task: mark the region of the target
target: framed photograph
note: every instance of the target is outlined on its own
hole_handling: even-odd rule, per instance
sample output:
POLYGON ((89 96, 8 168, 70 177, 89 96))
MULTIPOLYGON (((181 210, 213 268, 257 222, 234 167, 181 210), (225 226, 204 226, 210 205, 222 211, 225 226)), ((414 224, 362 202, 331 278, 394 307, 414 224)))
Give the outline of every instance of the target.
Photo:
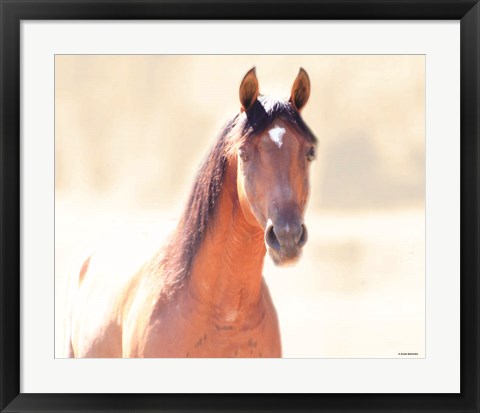
POLYGON ((1 0, 1 187, 2 195, 1 250, 1 412, 67 411, 428 411, 479 412, 479 333, 478 208, 480 7, 477 1, 358 1, 244 2, 26 1, 1 0))

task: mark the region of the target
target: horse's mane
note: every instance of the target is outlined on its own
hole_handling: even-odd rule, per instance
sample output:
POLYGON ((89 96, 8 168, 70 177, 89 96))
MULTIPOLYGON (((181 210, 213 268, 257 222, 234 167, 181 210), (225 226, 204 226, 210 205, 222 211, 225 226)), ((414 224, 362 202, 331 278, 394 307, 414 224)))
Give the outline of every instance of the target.
POLYGON ((171 286, 181 286, 190 274, 194 258, 213 220, 224 179, 229 151, 233 146, 263 130, 274 120, 279 117, 299 130, 307 140, 316 143, 316 138, 295 109, 288 101, 259 96, 259 98, 249 110, 238 114, 226 124, 220 133, 214 145, 203 162, 198 172, 185 208, 175 231, 169 241, 159 254, 160 261, 154 260, 161 265, 164 275, 171 286))

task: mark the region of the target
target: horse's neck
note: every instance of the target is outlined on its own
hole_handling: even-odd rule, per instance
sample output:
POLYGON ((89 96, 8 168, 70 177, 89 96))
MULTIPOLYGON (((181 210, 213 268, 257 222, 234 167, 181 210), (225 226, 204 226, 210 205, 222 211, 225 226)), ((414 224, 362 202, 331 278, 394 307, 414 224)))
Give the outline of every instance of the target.
POLYGON ((235 177, 228 173, 220 196, 213 227, 208 232, 194 262, 189 283, 189 288, 194 298, 213 310, 219 321, 231 322, 240 321, 242 317, 255 310, 259 305, 262 283, 262 268, 266 250, 263 239, 263 231, 259 228, 248 223, 245 218, 238 202, 235 177))

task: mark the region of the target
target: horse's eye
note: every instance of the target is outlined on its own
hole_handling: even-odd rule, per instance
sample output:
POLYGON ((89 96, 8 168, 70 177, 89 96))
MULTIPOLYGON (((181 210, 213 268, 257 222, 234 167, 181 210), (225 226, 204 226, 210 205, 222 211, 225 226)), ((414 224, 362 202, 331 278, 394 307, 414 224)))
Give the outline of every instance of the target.
POLYGON ((315 147, 312 147, 308 150, 307 155, 307 160, 309 161, 313 161, 315 158, 315 147))
POLYGON ((249 157, 248 156, 247 151, 243 150, 239 150, 239 155, 240 159, 244 162, 248 161, 249 157))

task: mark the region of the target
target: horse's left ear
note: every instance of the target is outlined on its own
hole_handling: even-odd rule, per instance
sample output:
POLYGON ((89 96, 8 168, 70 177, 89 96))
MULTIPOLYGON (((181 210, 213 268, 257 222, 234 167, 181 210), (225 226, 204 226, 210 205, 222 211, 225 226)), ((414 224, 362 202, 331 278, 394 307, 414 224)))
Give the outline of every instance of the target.
POLYGON ((290 101, 296 110, 299 111, 305 106, 308 101, 310 94, 311 89, 309 76, 306 71, 301 67, 298 74, 293 84, 291 92, 290 101))
POLYGON ((259 94, 259 86, 258 81, 256 75, 255 66, 249 71, 247 72, 242 81, 240 86, 239 95, 243 111, 246 111, 251 108, 257 99, 259 94))

